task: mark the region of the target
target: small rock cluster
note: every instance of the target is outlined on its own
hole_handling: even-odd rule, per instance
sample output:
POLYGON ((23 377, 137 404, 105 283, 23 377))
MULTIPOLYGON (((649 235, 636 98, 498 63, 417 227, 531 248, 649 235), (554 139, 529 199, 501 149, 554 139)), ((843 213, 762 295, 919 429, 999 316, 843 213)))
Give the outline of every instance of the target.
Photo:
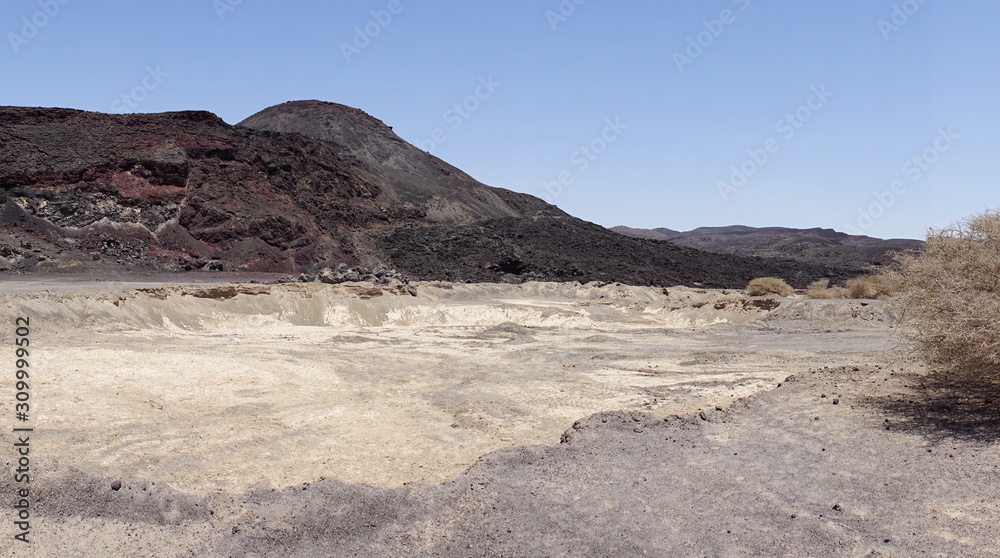
POLYGON ((347 282, 360 282, 364 281, 373 283, 377 285, 384 285, 393 286, 404 285, 408 284, 408 279, 396 270, 378 262, 372 269, 359 266, 349 266, 345 263, 340 263, 336 268, 324 267, 317 273, 302 273, 299 278, 299 282, 320 282, 330 284, 337 284, 347 282))

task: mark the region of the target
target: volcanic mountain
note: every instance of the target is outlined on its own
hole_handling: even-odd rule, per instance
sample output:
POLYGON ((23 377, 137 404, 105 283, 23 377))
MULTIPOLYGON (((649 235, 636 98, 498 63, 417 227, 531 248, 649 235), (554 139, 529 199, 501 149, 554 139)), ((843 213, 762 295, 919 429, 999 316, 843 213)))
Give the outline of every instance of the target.
POLYGON ((690 231, 682 232, 666 228, 642 229, 619 226, 610 229, 628 236, 659 240, 715 253, 772 258, 787 258, 805 262, 818 263, 835 267, 856 269, 860 273, 870 266, 888 263, 895 252, 922 251, 925 243, 919 240, 903 239, 881 239, 860 235, 853 235, 822 228, 801 229, 780 227, 769 227, 759 228, 737 225, 722 227, 702 227, 690 231))
POLYGON ((663 242, 629 238, 573 217, 532 196, 483 185, 460 170, 405 142, 382 122, 357 109, 319 101, 297 101, 271 107, 233 127, 209 112, 194 111, 156 114, 112 115, 65 109, 0 107, 0 268, 12 271, 168 271, 207 270, 297 273, 340 263, 365 266, 383 263, 417 278, 485 281, 596 280, 663 285, 696 283, 719 287, 741 287, 754 276, 778 275, 799 286, 817 277, 846 278, 853 270, 808 262, 712 254, 663 242))
POLYGON ((238 126, 284 134, 298 134, 317 140, 340 155, 359 165, 379 188, 373 199, 376 205, 396 223, 409 221, 446 225, 462 225, 493 218, 516 217, 541 213, 566 215, 537 198, 503 189, 487 187, 457 168, 402 140, 384 123, 359 110, 341 105, 317 101, 300 101, 286 103, 266 109, 240 122, 238 126))

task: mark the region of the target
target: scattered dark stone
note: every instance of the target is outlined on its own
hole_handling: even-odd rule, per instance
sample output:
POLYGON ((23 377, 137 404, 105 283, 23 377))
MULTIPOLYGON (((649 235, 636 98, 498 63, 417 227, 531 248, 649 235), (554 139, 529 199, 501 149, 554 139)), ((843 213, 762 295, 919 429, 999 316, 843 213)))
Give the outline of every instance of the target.
POLYGON ((332 284, 343 282, 343 274, 335 274, 334 271, 329 268, 323 268, 318 275, 319 281, 323 283, 332 284))

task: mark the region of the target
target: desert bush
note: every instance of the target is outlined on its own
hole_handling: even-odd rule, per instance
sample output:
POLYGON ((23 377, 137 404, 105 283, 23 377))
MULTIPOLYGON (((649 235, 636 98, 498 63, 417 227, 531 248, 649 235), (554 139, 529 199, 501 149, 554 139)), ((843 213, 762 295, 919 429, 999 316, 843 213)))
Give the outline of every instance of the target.
POLYGON ((846 292, 845 297, 855 299, 885 299, 891 296, 896 290, 895 280, 886 275, 877 274, 875 275, 863 276, 850 279, 846 282, 846 292))
POLYGON ((769 294, 776 294, 780 296, 787 296, 793 293, 794 289, 783 280, 779 278, 769 277, 752 279, 748 284, 747 291, 750 296, 761 296, 769 294))
POLYGON ((880 274, 864 276, 849 279, 844 287, 838 286, 830 287, 828 279, 821 279, 813 282, 806 288, 806 295, 812 298, 827 299, 849 298, 854 299, 885 299, 891 296, 896 290, 894 282, 887 276, 880 274))
POLYGON ((1000 370, 1000 212, 988 212, 970 218, 944 229, 929 231, 925 252, 898 255, 894 266, 882 274, 885 281, 898 287, 899 291, 891 303, 901 311, 907 332, 929 363, 957 373, 997 377, 1000 370))
POLYGON ((849 298, 856 299, 875 299, 875 291, 873 287, 865 277, 858 277, 847 280, 846 285, 849 298))
POLYGON ((833 291, 829 287, 829 279, 819 279, 808 285, 806 292, 807 296, 814 298, 819 298, 824 299, 835 298, 833 291))

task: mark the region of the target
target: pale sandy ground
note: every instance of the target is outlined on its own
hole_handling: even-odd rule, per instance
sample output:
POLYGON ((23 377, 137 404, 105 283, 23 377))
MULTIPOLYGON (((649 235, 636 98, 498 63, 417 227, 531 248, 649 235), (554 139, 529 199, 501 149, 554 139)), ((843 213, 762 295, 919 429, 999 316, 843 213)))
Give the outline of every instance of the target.
POLYGON ((603 410, 641 410, 657 413, 677 413, 727 404, 810 367, 883 359, 890 332, 872 327, 777 336, 763 319, 767 312, 741 305, 748 298, 737 292, 651 289, 619 286, 585 287, 552 284, 415 286, 416 295, 368 286, 286 285, 243 285, 243 293, 224 300, 194 296, 205 286, 140 287, 104 285, 100 294, 50 290, 12 293, 0 300, 9 316, 30 315, 32 322, 35 416, 40 428, 38 455, 98 476, 133 476, 161 482, 181 492, 243 491, 264 481, 278 489, 323 477, 384 487, 451 480, 487 452, 506 446, 556 443, 572 421, 603 410))
MULTIPOLYGON (((644 418, 717 412, 743 397, 771 391, 789 375, 862 363, 872 370, 887 369, 905 357, 893 350, 898 337, 881 302, 779 299, 777 308, 736 291, 540 283, 520 285, 415 284, 412 291, 360 285, 236 285, 89 282, 54 280, 2 283, 0 305, 10 324, 16 316, 30 316, 32 327, 33 466, 39 479, 75 479, 88 512, 72 512, 72 499, 60 498, 58 512, 39 501, 35 547, 24 556, 127 555, 142 556, 216 555, 222 529, 236 528, 254 493, 308 485, 324 479, 388 489, 453 481, 483 456, 501 448, 556 445, 574 422, 605 411, 641 412, 644 418), (117 511, 95 519, 93 500, 127 493, 141 504, 147 491, 167 494, 146 524, 117 511), (214 495, 231 498, 211 521, 185 526, 185 518, 214 495), (104 484, 121 478, 127 488, 111 494, 104 484)), ((11 435, 3 432, 4 462, 11 463, 11 435)), ((3 521, 4 545, 11 540, 11 521, 3 521)), ((227 555, 264 555, 231 550, 227 555)))

